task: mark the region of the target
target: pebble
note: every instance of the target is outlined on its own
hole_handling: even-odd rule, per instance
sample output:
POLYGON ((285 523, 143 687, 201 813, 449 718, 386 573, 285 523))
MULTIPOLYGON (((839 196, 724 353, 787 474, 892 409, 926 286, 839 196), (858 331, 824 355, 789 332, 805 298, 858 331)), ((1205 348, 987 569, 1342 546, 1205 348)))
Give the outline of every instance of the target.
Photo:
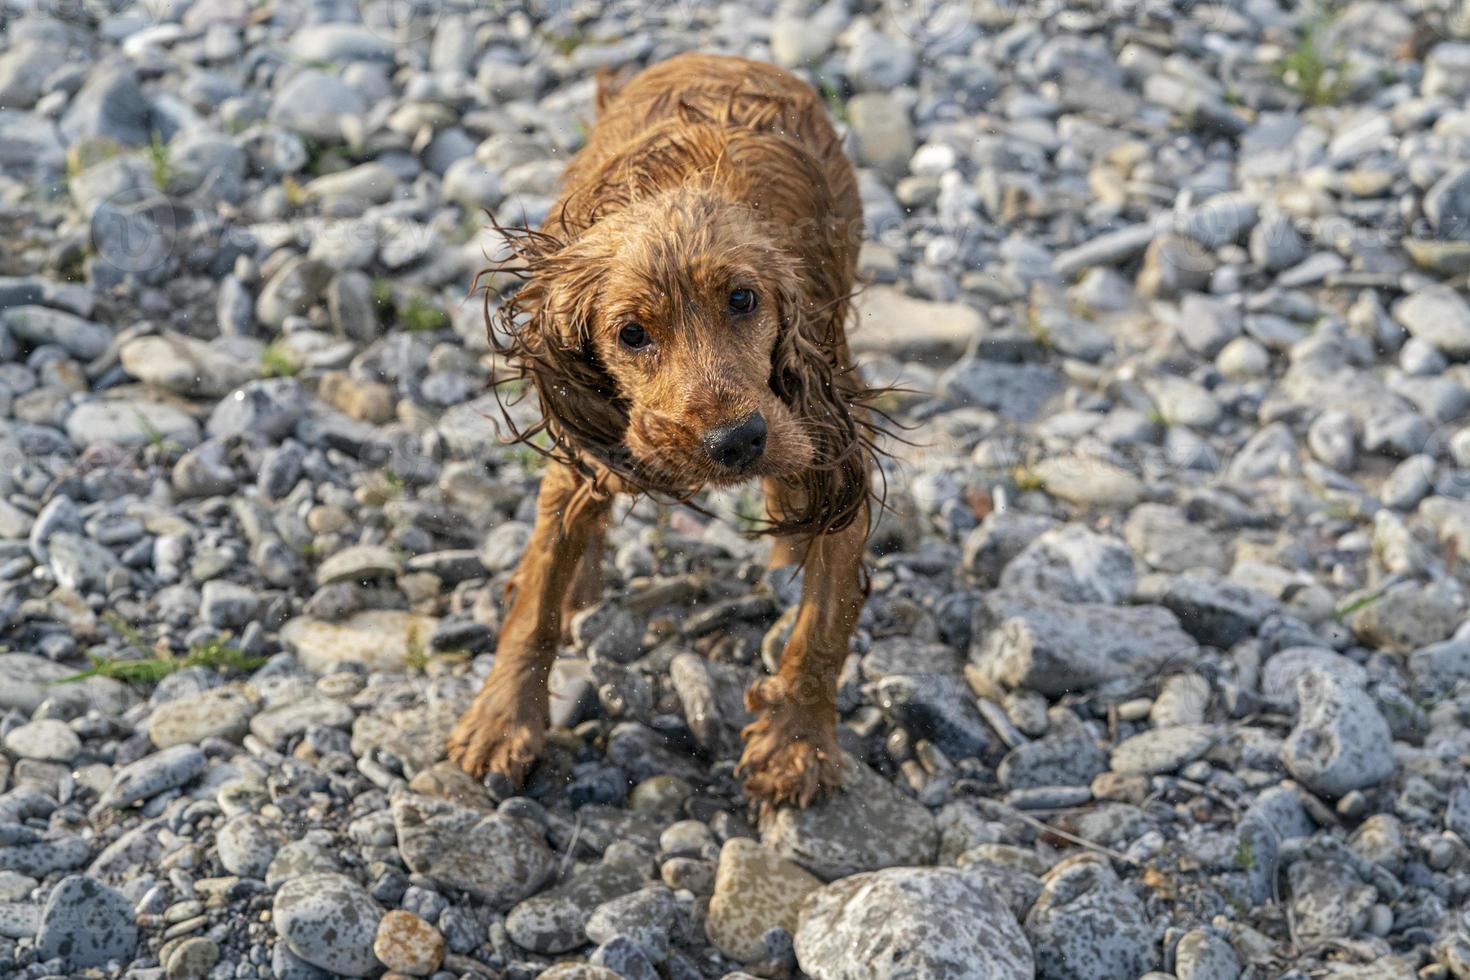
POLYGON ((962 977, 1023 978, 1037 976, 1031 946, 1009 909, 982 883, 957 870, 944 868, 892 868, 843 878, 811 893, 802 903, 795 947, 798 964, 808 975, 824 980, 870 976, 875 963, 896 975, 920 977, 962 977))
MULTIPOLYGON (((393 976, 684 977, 740 965, 752 975, 866 975, 889 952, 917 977, 1030 974, 1045 978, 1311 976, 1438 979, 1470 970, 1460 926, 1470 650, 1459 561, 1470 546, 1466 373, 1470 349, 1470 173, 1462 159, 1470 48, 1433 4, 1343 2, 1318 18, 1245 5, 862 9, 842 2, 681 11, 668 4, 444 10, 256 19, 235 0, 205 0, 164 19, 124 2, 93 18, 17 17, 0 42, 0 185, 11 260, 0 277, 0 615, 13 653, 0 653, 0 976, 326 977, 338 967, 393 976), (540 227, 593 118, 599 71, 639 67, 689 49, 775 59, 816 84, 850 157, 864 215, 849 344, 901 438, 884 438, 887 505, 867 552, 868 591, 835 695, 848 782, 811 811, 752 809, 737 777, 749 684, 778 663, 803 577, 761 572, 769 543, 740 534, 761 505, 755 484, 692 498, 700 510, 623 499, 607 529, 607 582, 575 618, 555 665, 548 750, 524 787, 480 783, 444 757, 447 735, 491 666, 535 519, 541 456, 497 440, 498 390, 522 431, 540 421, 535 391, 512 378, 464 284, 505 252, 505 224, 540 227), (39 937, 95 933, 50 907, 82 888, 130 940, 87 964, 44 959, 39 937), (283 942, 271 902, 291 890, 357 914, 350 932, 283 942), (227 661, 144 682, 75 673, 215 655, 227 661), (426 940, 416 961, 381 958, 379 921, 426 940), (1106 870, 1063 833, 1127 854, 1106 870), (798 909, 834 895, 813 926, 798 909)), ((504 269, 481 278, 494 313, 516 286, 504 269)))
POLYGON ((1391 735, 1379 709, 1361 688, 1317 667, 1306 671, 1297 679, 1298 721, 1281 748, 1281 761, 1291 775, 1319 794, 1335 798, 1354 790, 1374 786, 1389 776, 1395 768, 1391 735))
POLYGON ((36 935, 36 950, 46 960, 59 957, 69 968, 79 970, 106 966, 111 961, 129 962, 138 944, 138 930, 134 923, 132 907, 120 892, 84 875, 72 875, 59 881, 51 891, 41 911, 39 929, 36 935))
POLYGON ((70 762, 82 749, 82 741, 65 722, 52 719, 41 719, 12 729, 5 735, 4 742, 6 749, 22 758, 53 762, 70 762))
POLYGON ((739 962, 755 962, 765 956, 764 936, 770 929, 779 927, 796 934, 799 910, 805 897, 823 884, 820 879, 750 839, 737 837, 726 841, 721 848, 714 884, 705 920, 705 930, 711 942, 724 954, 739 962))
POLYGON ((383 913, 362 887, 343 875, 331 873, 313 873, 287 881, 276 893, 272 905, 272 922, 276 933, 293 954, 307 963, 329 972, 349 976, 369 976, 378 968, 373 946, 383 913))
POLYGON ((430 976, 438 969, 444 958, 445 948, 444 938, 435 927, 412 913, 401 910, 392 910, 384 914, 377 927, 377 933, 373 943, 373 951, 379 961, 390 970, 411 976, 430 976))

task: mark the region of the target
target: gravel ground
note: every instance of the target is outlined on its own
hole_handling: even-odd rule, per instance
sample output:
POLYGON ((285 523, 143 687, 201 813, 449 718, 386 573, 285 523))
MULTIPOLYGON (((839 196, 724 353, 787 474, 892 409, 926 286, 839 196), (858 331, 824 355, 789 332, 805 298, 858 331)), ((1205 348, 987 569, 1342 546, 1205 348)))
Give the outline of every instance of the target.
POLYGON ((1470 551, 1470 20, 1453 0, 1052 2, 736 4, 275 0, 37 0, 0 9, 0 976, 170 978, 390 976, 667 980, 701 977, 1392 980, 1470 978, 1470 638, 1462 551, 1470 551), (444 735, 490 666, 505 580, 530 532, 539 457, 497 443, 482 311, 467 282, 501 246, 483 216, 539 221, 590 116, 595 68, 645 63, 691 48, 773 59, 820 84, 859 164, 869 230, 855 344, 872 379, 906 385, 887 405, 908 428, 886 465, 890 507, 872 541, 873 587, 840 688, 848 787, 823 807, 754 817, 733 776, 746 685, 771 665, 798 591, 739 530, 756 497, 732 492, 709 501, 728 521, 636 503, 619 511, 604 601, 580 617, 554 676, 553 745, 522 796, 468 778, 443 760, 444 735))

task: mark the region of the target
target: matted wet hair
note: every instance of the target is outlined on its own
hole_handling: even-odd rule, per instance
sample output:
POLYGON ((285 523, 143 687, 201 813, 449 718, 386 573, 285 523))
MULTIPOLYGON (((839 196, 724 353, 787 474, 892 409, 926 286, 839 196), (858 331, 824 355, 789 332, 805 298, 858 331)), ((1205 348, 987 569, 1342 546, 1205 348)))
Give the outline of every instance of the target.
MULTIPOLYGON (((524 226, 502 226, 492 215, 491 224, 504 239, 509 255, 476 275, 475 289, 495 273, 511 275, 520 285, 495 308, 489 287, 483 297, 489 345, 510 369, 498 368, 492 381, 509 436, 505 441, 524 445, 583 474, 588 493, 601 496, 617 491, 647 494, 701 509, 690 500, 702 487, 677 485, 671 476, 635 457, 625 446, 629 407, 595 353, 588 330, 599 271, 591 262, 578 262, 573 240, 524 226), (541 419, 531 426, 518 425, 500 394, 500 386, 528 380, 538 397, 541 419)), ((855 369, 840 363, 836 351, 850 306, 850 293, 821 308, 808 309, 797 287, 780 290, 780 327, 771 365, 769 388, 792 409, 812 444, 813 461, 790 479, 801 491, 792 508, 756 525, 757 534, 812 536, 843 530, 864 514, 868 499, 881 508, 885 489, 874 417, 893 422, 872 403, 888 389, 867 386, 855 369)))

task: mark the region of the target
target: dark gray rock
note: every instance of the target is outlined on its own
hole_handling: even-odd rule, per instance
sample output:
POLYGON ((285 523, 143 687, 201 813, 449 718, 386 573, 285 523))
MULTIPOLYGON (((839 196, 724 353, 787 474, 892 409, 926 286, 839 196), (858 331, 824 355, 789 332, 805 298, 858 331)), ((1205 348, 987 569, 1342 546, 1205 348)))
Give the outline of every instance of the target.
POLYGON ((1086 689, 1114 678, 1147 674, 1172 661, 1191 661, 1199 644, 1181 629, 1173 613, 1159 606, 1113 606, 1064 602, 1048 597, 1024 593, 996 592, 986 594, 975 613, 970 658, 988 677, 1005 684, 1054 695, 1086 689))

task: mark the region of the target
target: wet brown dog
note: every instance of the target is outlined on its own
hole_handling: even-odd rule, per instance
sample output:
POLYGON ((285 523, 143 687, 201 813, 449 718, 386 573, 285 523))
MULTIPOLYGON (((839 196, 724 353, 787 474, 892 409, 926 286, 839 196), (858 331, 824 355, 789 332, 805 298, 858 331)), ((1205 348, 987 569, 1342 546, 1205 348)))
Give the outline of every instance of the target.
POLYGON ((774 567, 805 563, 802 601, 778 674, 759 681, 746 695, 756 720, 746 728, 740 768, 748 794, 762 803, 807 805, 840 784, 835 687, 867 589, 861 561, 869 525, 870 432, 862 404, 869 393, 852 370, 844 332, 862 222, 854 175, 817 95, 802 81, 772 66, 736 58, 684 55, 648 68, 617 89, 600 85, 596 127, 563 176, 562 193, 542 228, 509 233, 522 286, 492 319, 491 342, 534 383, 551 445, 532 540, 510 583, 511 599, 489 679, 450 737, 449 754, 473 775, 499 772, 518 784, 542 748, 548 721, 548 679, 566 613, 599 598, 603 537, 611 496, 619 491, 685 498, 702 486, 763 480, 774 567))

